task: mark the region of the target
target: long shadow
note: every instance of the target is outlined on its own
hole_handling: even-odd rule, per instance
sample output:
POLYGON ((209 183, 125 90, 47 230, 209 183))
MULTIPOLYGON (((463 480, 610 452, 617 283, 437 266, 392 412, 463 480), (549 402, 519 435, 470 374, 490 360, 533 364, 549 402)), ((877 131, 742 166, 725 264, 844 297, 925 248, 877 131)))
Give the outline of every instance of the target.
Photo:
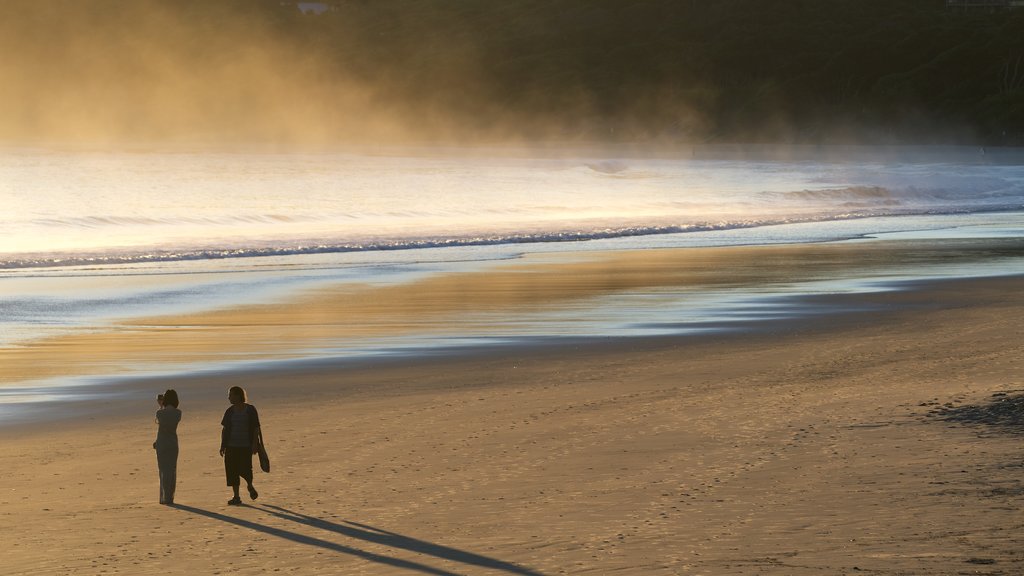
POLYGON ((335 523, 299 513, 275 505, 263 505, 260 509, 276 517, 342 535, 351 538, 402 549, 464 564, 526 576, 544 576, 540 573, 508 562, 410 537, 364 524, 346 521, 342 524, 335 523))
POLYGON ((975 426, 986 426, 998 431, 1011 434, 1024 434, 1024 394, 1011 395, 1005 392, 1001 392, 992 395, 988 403, 953 407, 942 406, 930 412, 929 416, 937 417, 944 421, 975 426))
POLYGON ((314 546, 364 559, 373 562, 417 572, 442 576, 460 576, 456 573, 435 568, 422 564, 381 555, 351 547, 289 531, 264 525, 247 520, 181 504, 173 504, 175 508, 210 518, 239 526, 302 544, 314 546))

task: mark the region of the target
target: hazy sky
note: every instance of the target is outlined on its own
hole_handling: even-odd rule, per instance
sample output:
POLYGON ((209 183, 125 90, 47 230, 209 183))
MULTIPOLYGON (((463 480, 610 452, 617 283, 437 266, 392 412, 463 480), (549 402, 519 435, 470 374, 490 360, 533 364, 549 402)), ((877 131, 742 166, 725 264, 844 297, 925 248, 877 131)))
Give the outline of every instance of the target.
POLYGON ((655 142, 762 141, 967 141, 979 130, 1008 141, 1021 137, 1023 73, 1018 74, 1024 11, 966 14, 916 0, 765 3, 760 0, 709 2, 583 0, 486 2, 467 0, 351 0, 329 15, 303 17, 277 0, 0 0, 0 142, 27 141, 86 143, 267 143, 314 145, 357 142, 457 142, 609 140, 655 142))
MULTIPOLYGON (((0 63, 0 137, 95 142, 127 140, 153 141, 168 140, 197 141, 225 139, 316 142, 340 137, 373 134, 384 137, 399 134, 403 128, 375 103, 372 87, 329 68, 309 52, 296 49, 258 18, 230 17, 218 12, 216 1, 208 11, 171 10, 165 2, 148 1, 126 2, 40 0, 30 4, 23 3, 16 17, 0 19, 0 47, 5 55, 0 63)), ((20 0, 14 1, 4 8, 9 15, 20 0)))

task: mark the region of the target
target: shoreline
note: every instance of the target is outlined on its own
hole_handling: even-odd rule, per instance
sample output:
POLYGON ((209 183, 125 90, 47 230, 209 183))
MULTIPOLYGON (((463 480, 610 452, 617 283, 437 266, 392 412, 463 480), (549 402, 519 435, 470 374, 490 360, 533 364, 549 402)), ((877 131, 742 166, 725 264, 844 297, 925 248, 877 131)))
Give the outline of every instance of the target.
MULTIPOLYGON (((95 382, 43 390, 56 394, 75 395, 75 390, 85 391, 72 399, 8 405, 10 411, 25 407, 41 416, 34 418, 19 417, 0 422, 0 431, 26 434, 59 421, 71 425, 84 425, 105 418, 130 418, 134 407, 148 399, 146 393, 178 385, 179 393, 207 401, 219 401, 228 387, 250 380, 265 381, 299 375, 315 381, 331 375, 366 375, 384 371, 455 370, 517 358, 535 359, 542 362, 554 358, 588 358, 629 350, 655 351, 680 347, 695 349, 739 348, 747 345, 764 346, 767 339, 828 337, 848 329, 892 322, 894 318, 926 311, 988 304, 978 297, 977 291, 1011 292, 1018 285, 1024 289, 1024 273, 989 277, 905 281, 895 290, 857 293, 805 295, 794 297, 794 307, 808 311, 778 319, 736 321, 729 328, 718 322, 706 331, 650 336, 547 337, 490 344, 427 347, 350 357, 317 357, 258 361, 234 366, 180 370, 151 374, 131 374, 89 378, 95 382), (68 414, 67 408, 81 408, 85 414, 68 414), (936 299, 936 295, 951 295, 952 299, 936 299), (962 295, 966 292, 975 294, 968 299, 962 295)), ((262 395, 286 401, 296 388, 279 389, 262 388, 262 395)), ((343 396, 346 389, 337 389, 332 392, 343 396)), ((399 387, 387 393, 401 393, 399 387)))
POLYGON ((410 358, 497 355, 555 347, 625 346, 742 337, 744 332, 755 338, 764 331, 807 330, 800 325, 821 321, 842 321, 843 315, 873 313, 880 303, 900 301, 896 294, 933 290, 941 284, 992 280, 1000 275, 960 278, 902 277, 886 270, 940 263, 947 267, 1018 256, 1021 242, 1011 239, 946 238, 940 241, 912 237, 907 239, 839 243, 683 248, 535 254, 509 261, 490 262, 481 269, 450 271, 397 284, 367 285, 338 283, 306 291, 279 302, 222 307, 204 312, 154 316, 121 321, 93 332, 67 334, 0 349, 0 371, 6 395, 62 395, 69 399, 2 404, 0 429, 28 425, 26 413, 59 413, 80 401, 82 407, 128 401, 142 383, 302 369, 306 366, 381 366, 410 358), (569 328, 575 316, 599 323, 589 331, 544 333, 542 328, 519 329, 517 323, 555 318, 569 328), (666 294, 694 310, 676 309, 662 316, 643 299, 666 294), (685 303, 717 293, 722 302, 685 303), (808 288, 786 292, 777 286, 808 284, 808 288))

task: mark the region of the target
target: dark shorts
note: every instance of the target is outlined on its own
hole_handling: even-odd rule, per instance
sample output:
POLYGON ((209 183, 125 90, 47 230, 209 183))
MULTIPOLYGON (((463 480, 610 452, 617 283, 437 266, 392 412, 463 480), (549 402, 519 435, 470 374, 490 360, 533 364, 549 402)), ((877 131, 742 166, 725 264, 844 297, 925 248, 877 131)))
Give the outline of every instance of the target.
POLYGON ((224 458, 227 486, 240 486, 240 478, 251 484, 253 478, 252 455, 251 449, 247 447, 227 447, 224 458))

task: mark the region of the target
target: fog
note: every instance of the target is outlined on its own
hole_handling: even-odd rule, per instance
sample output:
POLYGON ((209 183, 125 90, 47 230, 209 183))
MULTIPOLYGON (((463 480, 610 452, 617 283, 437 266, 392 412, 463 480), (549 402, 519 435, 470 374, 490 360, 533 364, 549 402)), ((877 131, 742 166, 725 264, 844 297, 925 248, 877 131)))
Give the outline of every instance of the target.
POLYGON ((1007 83, 1007 59, 1024 28, 1024 11, 988 16, 964 15, 913 2, 805 3, 779 8, 757 0, 710 2, 584 0, 483 2, 476 0, 328 0, 331 11, 321 16, 301 15, 293 2, 274 0, 3 0, 0 4, 0 143, 143 144, 226 144, 301 146, 389 143, 641 142, 654 145, 720 142, 807 144, 832 143, 963 143, 977 140, 1010 144, 1022 139, 1020 82, 1007 83), (935 46, 959 46, 960 58, 941 57, 935 46))
POLYGON ((409 124, 375 103, 374 85, 327 66, 318 56, 286 40, 259 14, 250 14, 237 2, 208 2, 205 7, 183 8, 172 3, 147 0, 127 2, 41 0, 37 2, 14 1, 2 8, 9 16, 0 22, 0 87, 0 138, 18 141, 52 141, 78 143, 153 142, 257 142, 316 143, 367 137, 392 140, 404 137, 409 124))
MULTIPOLYGON (((460 34, 458 28, 441 22, 402 21, 425 15, 389 14, 388 27, 379 31, 346 29, 346 14, 296 17, 297 9, 274 0, 131 0, 5 0, 0 9, 0 142, 125 143, 229 143, 305 145, 364 142, 504 142, 528 139, 564 141, 630 137, 628 118, 638 116, 648 123, 653 113, 671 136, 702 127, 699 111, 678 97, 679 85, 629 87, 633 92, 613 113, 619 120, 611 123, 608 108, 570 74, 567 79, 545 55, 523 55, 537 61, 525 64, 530 82, 511 80, 513 91, 492 81, 496 73, 479 49, 480 29, 460 34), (556 87, 545 84, 549 78, 566 80, 556 87), (396 30, 406 35, 398 42, 389 35, 396 30)), ((331 3, 351 11, 363 9, 359 2, 331 3)))

